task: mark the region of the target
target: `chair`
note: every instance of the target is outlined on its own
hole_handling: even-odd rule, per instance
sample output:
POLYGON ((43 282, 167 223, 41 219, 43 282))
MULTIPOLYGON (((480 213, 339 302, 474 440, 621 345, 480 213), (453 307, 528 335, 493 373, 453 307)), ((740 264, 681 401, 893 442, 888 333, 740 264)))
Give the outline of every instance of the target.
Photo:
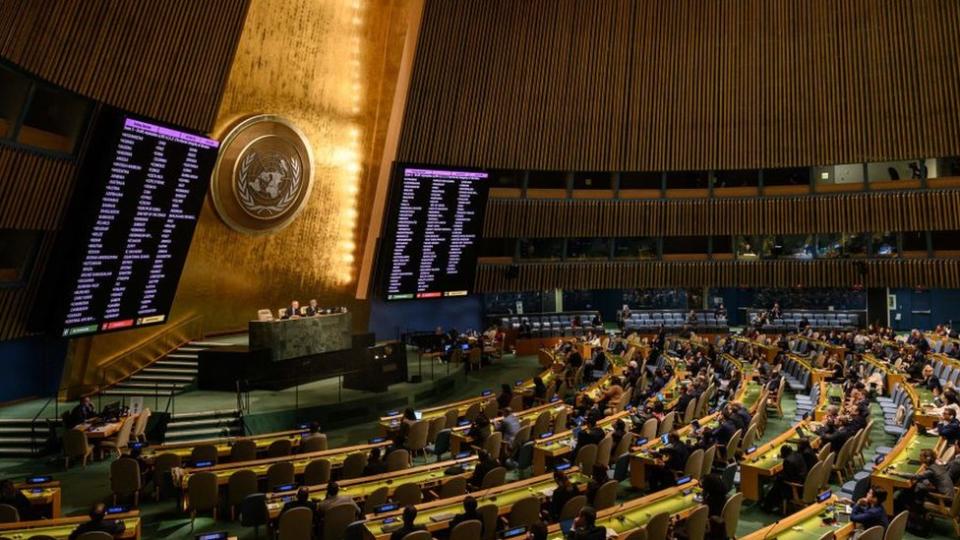
POLYGON ((736 538, 736 534, 743 498, 743 494, 739 492, 727 499, 722 511, 721 516, 724 522, 726 534, 728 538, 736 538))
POLYGON ((685 525, 688 540, 703 540, 705 536, 709 517, 709 507, 700 504, 688 518, 685 525))
POLYGON ((327 450, 328 446, 327 436, 324 434, 315 434, 301 440, 299 447, 299 453, 309 453, 327 450))
POLYGON ((548 410, 546 411, 542 411, 537 417, 533 425, 531 432, 531 437, 536 438, 540 436, 540 435, 549 431, 552 418, 552 412, 548 410))
POLYGON ((466 493, 467 483, 465 476, 457 476, 443 482, 438 493, 438 498, 442 499, 462 495, 466 493))
POLYGON ((497 402, 494 398, 486 402, 483 406, 483 411, 487 418, 492 419, 497 417, 499 410, 497 402))
POLYGON ((480 488, 483 489, 487 489, 503 485, 505 482, 507 472, 505 467, 497 467, 492 469, 485 474, 482 480, 480 488))
POLYGON ((670 521, 670 513, 662 512, 652 516, 647 523, 645 527, 647 539, 650 540, 665 540, 669 529, 670 521))
POLYGON ((483 540, 493 540, 496 536, 498 512, 498 506, 495 504, 484 504, 486 505, 479 506, 477 510, 481 516, 483 525, 483 540))
POLYGON ((418 483, 405 483, 396 487, 393 494, 393 501, 402 506, 414 505, 419 504, 422 500, 422 491, 418 483))
POLYGON ((404 536, 402 540, 432 540, 431 534, 427 531, 419 530, 421 531, 414 531, 404 536))
POLYGON ((481 536, 483 526, 481 521, 477 520, 467 520, 456 525, 451 531, 449 536, 449 540, 476 540, 482 537, 481 536))
POLYGON ((351 502, 339 504, 327 509, 324 515, 323 538, 327 539, 340 538, 344 538, 347 527, 357 518, 355 505, 351 502))
POLYGON ((909 511, 903 511, 895 516, 888 524, 883 540, 901 540, 905 532, 909 514, 909 511))
POLYGON ((586 496, 582 495, 574 496, 566 502, 561 510, 558 520, 563 521, 573 519, 578 515, 580 511, 586 504, 586 496))
POLYGON ((853 472, 850 469, 851 454, 856 443, 856 440, 859 435, 859 431, 858 434, 848 439, 842 446, 836 458, 835 463, 832 468, 833 474, 836 474, 838 479, 838 483, 842 485, 845 481, 845 475, 853 472))
POLYGON ((615 505, 619 482, 616 480, 609 480, 600 486, 595 495, 591 506, 597 511, 609 508, 615 505))
POLYGON ((473 422, 480 413, 482 409, 482 405, 478 402, 474 402, 469 405, 465 412, 464 417, 468 421, 473 422))
POLYGON ((230 461, 233 463, 255 460, 257 456, 257 445, 253 440, 245 439, 237 440, 231 447, 230 456, 230 461))
POLYGON ((267 468, 267 487, 268 491, 273 491, 277 487, 282 485, 294 483, 295 479, 295 469, 293 463, 288 461, 284 461, 274 463, 267 468))
POLYGON ((657 432, 658 435, 662 435, 671 432, 673 428, 677 414, 672 411, 665 415, 663 419, 660 423, 657 432))
POLYGON ((609 434, 599 443, 595 463, 601 464, 606 467, 609 467, 610 463, 613 439, 609 434))
POLYGON ((523 394, 515 394, 511 400, 509 407, 515 412, 523 411, 523 394))
POLYGON ((960 496, 955 489, 951 497, 937 493, 928 493, 929 501, 924 504, 924 508, 932 513, 949 519, 953 524, 956 535, 960 538, 960 496))
POLYGON ((65 431, 63 438, 63 450, 65 469, 69 469, 69 464, 72 459, 81 459, 83 468, 85 468, 87 461, 92 454, 93 449, 88 442, 87 436, 85 431, 76 428, 65 431))
POLYGON ((162 488, 172 483, 169 474, 172 469, 181 467, 181 456, 171 453, 161 453, 155 458, 154 462, 153 481, 155 488, 155 499, 159 502, 162 488))
POLYGON ((640 527, 633 530, 626 538, 626 540, 647 540, 647 536, 646 527, 640 527))
POLYGON ((527 526, 539 521, 540 504, 540 499, 535 496, 528 496, 514 503, 508 516, 508 523, 510 527, 527 526))
POLYGON ((702 449, 697 449, 690 454, 685 465, 684 472, 684 476, 689 476, 692 478, 699 480, 702 472, 704 452, 702 449))
POLYGON ((711 472, 713 467, 716 451, 716 445, 711 445, 704 453, 701 471, 700 478, 702 478, 711 472))
POLYGON ((756 425, 752 425, 748 427, 748 428, 740 443, 740 451, 746 453, 747 449, 753 446, 756 440, 757 434, 758 429, 756 425))
POLYGON ((831 451, 823 461, 823 464, 820 473, 821 478, 819 484, 819 490, 821 491, 829 487, 831 473, 835 461, 836 455, 831 451))
POLYGON ((451 438, 452 430, 448 428, 444 428, 438 432, 437 436, 434 442, 433 452, 436 457, 438 462, 442 460, 443 455, 451 450, 451 438))
POLYGON ((819 492, 820 486, 823 476, 824 462, 818 462, 809 471, 802 484, 791 482, 786 482, 792 489, 792 499, 788 501, 783 501, 785 506, 789 503, 799 508, 808 506, 814 503, 819 492))
POLYGON ((101 531, 90 531, 75 537, 79 540, 112 540, 115 538, 113 536, 105 532, 101 531))
POLYGON ((19 514, 17 510, 14 506, 7 504, 0 504, 0 523, 11 523, 20 521, 19 514))
POLYGON ((404 443, 404 447, 409 450, 412 457, 415 457, 417 453, 423 453, 425 458, 428 432, 430 426, 429 421, 417 421, 411 425, 404 443))
POLYGON ((640 438, 651 440, 656 437, 657 433, 658 420, 655 418, 649 418, 642 426, 640 434, 640 438))
POLYGON ((883 540, 884 536, 884 529, 881 525, 877 525, 861 532, 857 538, 857 540, 883 540))
POLYGON ((367 464, 367 454, 360 452, 348 454, 344 461, 341 470, 341 479, 348 479, 357 478, 363 476, 363 472, 367 464))
POLYGON ((579 466, 581 471, 591 471, 597 459, 598 447, 596 444, 588 444, 581 447, 575 456, 574 463, 579 466))
POLYGON ((135 460, 130 458, 121 458, 111 463, 110 470, 110 481, 113 500, 113 504, 116 504, 119 497, 126 497, 133 496, 133 503, 134 507, 139 506, 139 496, 141 485, 141 479, 139 463, 135 460))
POLYGON ((553 429, 555 433, 567 430, 566 429, 568 415, 568 411, 564 408, 556 414, 554 418, 553 429))
POLYGON ((248 496, 257 492, 258 488, 258 479, 255 471, 244 469, 232 473, 228 480, 227 489, 227 502, 230 512, 231 521, 235 519, 237 511, 248 496))
POLYGON ((138 416, 134 425, 132 436, 136 441, 147 442, 146 435, 146 430, 150 416, 152 415, 151 409, 145 407, 138 416))
POLYGON ((240 505, 240 513, 241 525, 244 527, 255 527, 255 536, 259 537, 259 527, 269 524, 270 517, 266 501, 266 495, 262 493, 253 493, 245 497, 240 505))
POLYGON ((501 456, 502 434, 501 432, 493 432, 483 441, 483 448, 494 460, 499 460, 501 456))
POLYGON ((331 464, 329 460, 325 459, 315 459, 308 463, 304 470, 303 481, 303 485, 319 485, 329 483, 331 475, 331 464))
POLYGON ((611 459, 615 460, 624 454, 629 452, 633 441, 634 434, 627 432, 621 439, 618 443, 612 454, 611 459))
POLYGON ((692 423, 692 421, 697 419, 696 415, 697 411, 697 400, 691 399, 688 403, 684 412, 683 419, 683 424, 688 424, 692 423))
POLYGON ((362 512, 366 515, 373 513, 375 508, 387 502, 389 498, 389 494, 390 486, 381 486, 366 496, 363 502, 362 512))
POLYGON ((192 448, 191 453, 190 461, 194 463, 202 461, 209 461, 214 465, 218 464, 219 452, 216 446, 211 444, 202 444, 204 445, 199 445, 192 448))
POLYGON ((392 472, 410 468, 410 455, 408 451, 403 449, 396 449, 388 454, 386 458, 387 468, 388 472, 392 472))
POLYGON ((311 538, 313 529, 313 513, 309 508, 303 507, 298 507, 287 510, 280 515, 278 530, 278 540, 301 540, 311 538))
POLYGON ((441 430, 445 429, 446 419, 443 415, 430 420, 428 425, 427 438, 427 445, 436 445, 436 438, 441 430))
POLYGON ((292 455, 292 442, 288 439, 279 439, 272 442, 267 449, 266 456, 269 458, 282 457, 292 455))
POLYGON ((455 409, 450 409, 445 412, 444 416, 445 420, 444 427, 448 429, 451 429, 457 426, 458 418, 458 411, 455 409))
POLYGON ((188 481, 188 492, 189 502, 188 509, 191 519, 191 531, 193 530, 194 522, 198 512, 211 511, 214 520, 216 520, 219 497, 218 481, 215 473, 207 471, 191 474, 188 481))

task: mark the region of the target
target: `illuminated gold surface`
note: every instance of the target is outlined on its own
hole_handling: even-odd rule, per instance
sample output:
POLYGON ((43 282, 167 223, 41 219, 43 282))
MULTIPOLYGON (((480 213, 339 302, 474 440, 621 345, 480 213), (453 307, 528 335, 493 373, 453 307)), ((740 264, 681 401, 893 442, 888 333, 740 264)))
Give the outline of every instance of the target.
MULTIPOLYGON (((253 114, 275 114, 288 118, 300 128, 311 145, 314 161, 314 183, 308 204, 297 218, 283 230, 254 237, 231 230, 220 220, 208 198, 200 218, 171 313, 171 324, 199 314, 206 334, 243 329, 259 308, 275 309, 296 298, 302 302, 315 297, 321 305, 346 305, 353 313, 354 330, 366 330, 369 312, 367 303, 355 300, 356 261, 363 256, 356 247, 365 245, 366 227, 358 229, 357 224, 368 222, 385 137, 406 36, 409 6, 417 0, 253 0, 221 105, 214 135, 220 136, 238 119, 253 114)), ((153 339, 163 327, 91 337, 74 343, 64 373, 63 385, 96 379, 97 367, 111 362, 117 353, 153 339)))

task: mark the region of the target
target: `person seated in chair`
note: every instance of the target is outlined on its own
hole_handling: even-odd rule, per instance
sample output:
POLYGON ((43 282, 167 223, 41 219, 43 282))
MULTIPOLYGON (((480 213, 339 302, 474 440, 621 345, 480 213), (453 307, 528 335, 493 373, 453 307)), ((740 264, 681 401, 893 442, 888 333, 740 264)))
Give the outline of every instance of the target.
POLYGON ((481 522, 481 538, 483 533, 482 529, 483 517, 478 511, 478 501, 473 497, 468 495, 464 498, 462 503, 464 511, 461 513, 455 515, 451 521, 449 527, 451 531, 460 523, 471 520, 477 520, 481 522))
POLYGON ((498 462, 485 450, 481 449, 478 453, 478 461, 468 482, 472 487, 479 489, 482 484, 484 478, 488 472, 500 466, 498 462))
POLYGON ((125 526, 123 521, 109 520, 105 519, 106 513, 106 506, 102 503, 97 503, 92 508, 89 514, 90 520, 79 525, 69 536, 69 540, 75 540, 84 533, 91 532, 103 532, 113 536, 116 536, 124 532, 125 526))
POLYGON ((550 513, 554 520, 558 520, 563 508, 568 501, 581 494, 575 485, 573 485, 568 476, 561 471, 554 471, 553 476, 557 486, 551 496, 550 507, 550 513))
POLYGON ((936 431, 938 435, 946 440, 948 444, 954 444, 960 440, 960 420, 957 419, 956 412, 951 408, 944 408, 941 415, 941 419, 936 426, 936 431))
POLYGON ((69 416, 70 428, 83 424, 97 417, 97 413, 90 397, 85 395, 80 401, 71 411, 69 416))
POLYGON ((776 476, 767 497, 761 505, 764 510, 770 512, 781 513, 783 502, 791 500, 793 491, 789 483, 802 484, 807 477, 808 471, 806 464, 802 456, 789 445, 783 445, 780 450, 780 455, 783 461, 782 471, 776 476))
POLYGON ((6 504, 16 508, 20 521, 27 521, 39 519, 30 501, 15 485, 11 480, 5 479, 0 484, 0 504, 6 504))
POLYGON ((952 497, 954 490, 954 485, 945 466, 937 462, 937 457, 932 449, 922 449, 920 455, 920 462, 922 466, 922 472, 908 476, 913 480, 912 488, 898 491, 894 498, 895 514, 907 509, 913 515, 919 516, 925 513, 924 504, 929 494, 938 494, 952 497))
POLYGON ((605 432, 597 426, 597 422, 596 415, 589 415, 588 413, 586 422, 587 424, 587 428, 580 431, 577 437, 575 449, 573 454, 576 455, 583 446, 590 444, 599 444, 605 436, 605 432))
POLYGON ((390 540, 401 540, 408 534, 418 531, 426 530, 424 526, 414 524, 418 513, 416 507, 412 505, 409 505, 404 508, 402 515, 402 520, 403 524, 400 529, 395 530, 390 536, 390 540))
POLYGON ((357 516, 362 516, 360 509, 356 504, 352 497, 339 495, 339 484, 335 481, 331 481, 327 484, 326 493, 326 498, 316 506, 318 514, 323 515, 330 509, 341 504, 351 504, 355 509, 357 516))
POLYGON ((873 487, 867 492, 866 496, 860 499, 853 505, 850 517, 850 521, 856 524, 863 530, 871 528, 875 526, 880 526, 885 530, 889 523, 883 504, 887 498, 887 492, 883 488, 873 487))
POLYGON ((676 476, 683 473, 691 453, 690 449, 682 440, 676 432, 671 432, 668 436, 668 444, 658 450, 660 464, 647 466, 648 483, 651 491, 658 491, 674 485, 676 476))
POLYGON ((300 317, 300 305, 297 300, 293 300, 290 305, 290 306, 285 309, 283 314, 282 319, 292 319, 300 317))
POLYGON ((308 305, 305 309, 305 315, 311 317, 316 316, 321 314, 321 309, 318 305, 317 299, 311 299, 308 305))
POLYGON ((596 525, 596 512, 592 507, 584 506, 579 513, 570 532, 565 535, 565 540, 606 540, 606 531, 605 527, 600 527, 596 525))
POLYGON ((382 451, 380 447, 374 447, 371 451, 368 457, 363 473, 364 476, 371 476, 388 472, 388 468, 386 463, 382 456, 382 451))
POLYGON ((943 390, 940 380, 934 373, 934 368, 928 364, 922 368, 922 379, 919 386, 923 388, 931 391, 934 396, 939 396, 943 390))
POLYGON ((315 502, 310 500, 310 493, 309 489, 305 487, 301 487, 297 492, 295 499, 284 504, 280 514, 281 516, 288 511, 295 508, 308 508, 316 521, 317 507, 315 502))

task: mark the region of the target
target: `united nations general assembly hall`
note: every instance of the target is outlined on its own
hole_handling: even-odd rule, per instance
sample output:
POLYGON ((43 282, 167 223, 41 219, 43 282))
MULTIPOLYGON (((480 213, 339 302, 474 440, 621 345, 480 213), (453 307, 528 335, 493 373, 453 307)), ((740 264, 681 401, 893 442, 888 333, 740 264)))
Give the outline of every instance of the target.
POLYGON ((955 0, 0 0, 0 540, 943 540, 960 538, 960 3, 955 0))

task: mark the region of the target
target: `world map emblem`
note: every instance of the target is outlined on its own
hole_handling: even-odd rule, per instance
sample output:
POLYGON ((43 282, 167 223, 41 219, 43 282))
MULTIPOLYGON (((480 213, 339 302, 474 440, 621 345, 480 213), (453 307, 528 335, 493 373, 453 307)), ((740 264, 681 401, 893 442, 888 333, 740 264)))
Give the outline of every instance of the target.
POLYGON ((304 136, 290 121, 271 115, 260 115, 243 120, 231 128, 224 139, 212 181, 211 194, 216 210, 225 223, 236 230, 250 234, 261 234, 282 229, 294 220, 307 202, 312 182, 312 162, 309 146, 304 136))

